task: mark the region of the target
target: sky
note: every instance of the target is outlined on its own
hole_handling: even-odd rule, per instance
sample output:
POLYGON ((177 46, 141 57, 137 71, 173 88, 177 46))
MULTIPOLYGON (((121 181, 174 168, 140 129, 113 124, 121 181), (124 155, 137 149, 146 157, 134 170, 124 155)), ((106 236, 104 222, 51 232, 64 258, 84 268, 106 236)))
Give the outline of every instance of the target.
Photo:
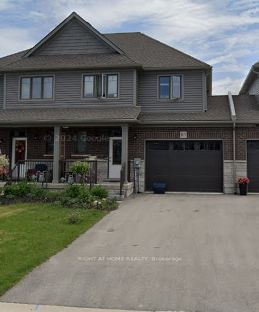
POLYGON ((230 90, 233 94, 237 94, 251 66, 259 60, 259 0, 129 0, 6 0, 0 0, 0 57, 31 47, 35 44, 73 11, 75 11, 102 33, 119 32, 129 32, 140 31, 199 59, 213 66, 213 94, 225 94, 230 90))

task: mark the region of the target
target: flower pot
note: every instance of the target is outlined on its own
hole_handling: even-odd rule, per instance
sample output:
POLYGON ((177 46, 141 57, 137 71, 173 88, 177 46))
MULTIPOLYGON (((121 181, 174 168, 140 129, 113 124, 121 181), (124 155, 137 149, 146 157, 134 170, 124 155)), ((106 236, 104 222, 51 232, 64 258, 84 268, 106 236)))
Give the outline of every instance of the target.
POLYGON ((248 184, 246 183, 244 184, 239 184, 240 194, 241 195, 247 195, 248 189, 248 184))

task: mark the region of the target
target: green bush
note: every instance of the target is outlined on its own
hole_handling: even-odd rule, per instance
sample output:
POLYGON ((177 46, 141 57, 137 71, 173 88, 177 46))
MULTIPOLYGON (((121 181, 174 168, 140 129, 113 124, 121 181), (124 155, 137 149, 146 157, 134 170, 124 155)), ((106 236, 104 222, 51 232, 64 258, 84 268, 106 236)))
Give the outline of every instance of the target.
POLYGON ((88 173, 89 169, 89 163, 85 161, 84 162, 80 161, 76 161, 78 162, 74 162, 71 167, 71 171, 75 174, 87 175, 86 174, 88 173))
POLYGON ((91 195, 98 199, 108 198, 106 197, 108 197, 108 193, 107 188, 106 190, 103 186, 97 185, 95 187, 94 185, 90 191, 91 195))
POLYGON ((13 184, 4 186, 3 191, 5 197, 11 195, 15 197, 28 197, 38 199, 36 198, 41 199, 46 195, 47 191, 48 190, 44 189, 37 185, 32 183, 28 183, 24 181, 13 184))
POLYGON ((67 197, 76 198, 80 196, 80 192, 81 193, 84 191, 81 189, 86 187, 82 185, 70 185, 66 187, 63 193, 63 196, 67 197))

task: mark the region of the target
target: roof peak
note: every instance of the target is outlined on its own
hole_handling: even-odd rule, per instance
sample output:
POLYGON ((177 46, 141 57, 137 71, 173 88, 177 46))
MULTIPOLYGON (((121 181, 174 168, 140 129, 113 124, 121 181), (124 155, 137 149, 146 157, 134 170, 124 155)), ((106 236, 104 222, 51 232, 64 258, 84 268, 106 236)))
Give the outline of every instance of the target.
POLYGON ((24 57, 28 57, 32 55, 39 49, 48 41, 50 40, 60 31, 73 19, 75 19, 84 27, 89 31, 93 33, 94 35, 100 39, 108 46, 113 50, 116 52, 120 54, 124 54, 124 52, 117 46, 102 34, 96 29, 88 22, 82 18, 79 14, 74 11, 71 14, 60 23, 50 32, 42 39, 32 48, 24 55, 24 57))

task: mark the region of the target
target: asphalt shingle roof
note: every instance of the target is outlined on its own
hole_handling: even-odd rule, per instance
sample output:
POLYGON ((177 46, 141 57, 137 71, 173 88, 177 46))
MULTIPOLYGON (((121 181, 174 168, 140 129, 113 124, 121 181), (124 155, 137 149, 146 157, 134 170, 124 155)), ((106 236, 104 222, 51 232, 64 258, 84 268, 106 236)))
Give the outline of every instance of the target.
MULTIPOLYGON (((208 99, 208 108, 206 112, 187 112, 183 113, 175 112, 141 112, 141 107, 137 106, 121 106, 90 108, 53 108, 50 110, 42 108, 30 109, 12 109, 0 110, 0 124, 20 124, 51 123, 55 122, 59 123, 69 123, 98 122, 113 122, 120 121, 148 123, 164 123, 199 122, 203 123, 210 122, 231 122, 228 100, 228 96, 210 96, 208 99)), ((254 102, 253 105, 258 114, 258 122, 259 120, 259 109, 254 102)), ((242 106, 242 111, 247 110, 252 117, 254 112, 251 112, 242 106)), ((235 103, 238 102, 238 108, 240 103, 234 99, 235 103)))
POLYGON ((0 68, 1 68, 8 65, 21 59, 21 57, 29 50, 23 50, 25 51, 21 51, 4 57, 0 58, 0 68))
POLYGON ((233 99, 235 107, 237 118, 237 123, 258 123, 259 125, 259 104, 255 95, 239 95, 237 96, 233 96, 233 99))
POLYGON ((171 68, 182 68, 180 69, 189 68, 204 68, 209 69, 211 66, 189 55, 167 45, 161 42, 142 33, 137 32, 135 33, 121 33, 105 34, 106 37, 120 48, 128 56, 137 63, 141 64, 145 68, 160 68, 164 69, 171 68))
POLYGON ((32 70, 55 69, 77 69, 90 68, 129 67, 136 67, 141 66, 134 62, 126 56, 115 53, 113 54, 77 55, 57 55, 37 56, 33 56, 21 58, 2 67, 2 70, 7 71, 32 70))
POLYGON ((89 55, 88 54, 80 55, 55 55, 35 56, 23 57, 27 51, 23 51, 0 59, 0 70, 5 71, 34 70, 61 69, 97 68, 118 67, 142 67, 146 69, 211 69, 209 65, 154 39, 147 36, 141 33, 119 33, 115 34, 106 34, 105 37, 121 49, 125 54, 114 53, 89 55))
POLYGON ((139 120, 146 123, 151 122, 194 122, 231 122, 230 110, 227 96, 208 96, 208 107, 206 112, 187 112, 183 113, 175 112, 151 112, 153 113, 144 112, 140 113, 139 120))
POLYGON ((97 122, 111 122, 136 121, 138 114, 139 116, 140 108, 135 106, 127 106, 121 107, 115 106, 117 107, 95 108, 58 108, 46 109, 42 108, 32 109, 14 109, 0 110, 0 124, 28 124, 51 123, 70 123, 97 122))

